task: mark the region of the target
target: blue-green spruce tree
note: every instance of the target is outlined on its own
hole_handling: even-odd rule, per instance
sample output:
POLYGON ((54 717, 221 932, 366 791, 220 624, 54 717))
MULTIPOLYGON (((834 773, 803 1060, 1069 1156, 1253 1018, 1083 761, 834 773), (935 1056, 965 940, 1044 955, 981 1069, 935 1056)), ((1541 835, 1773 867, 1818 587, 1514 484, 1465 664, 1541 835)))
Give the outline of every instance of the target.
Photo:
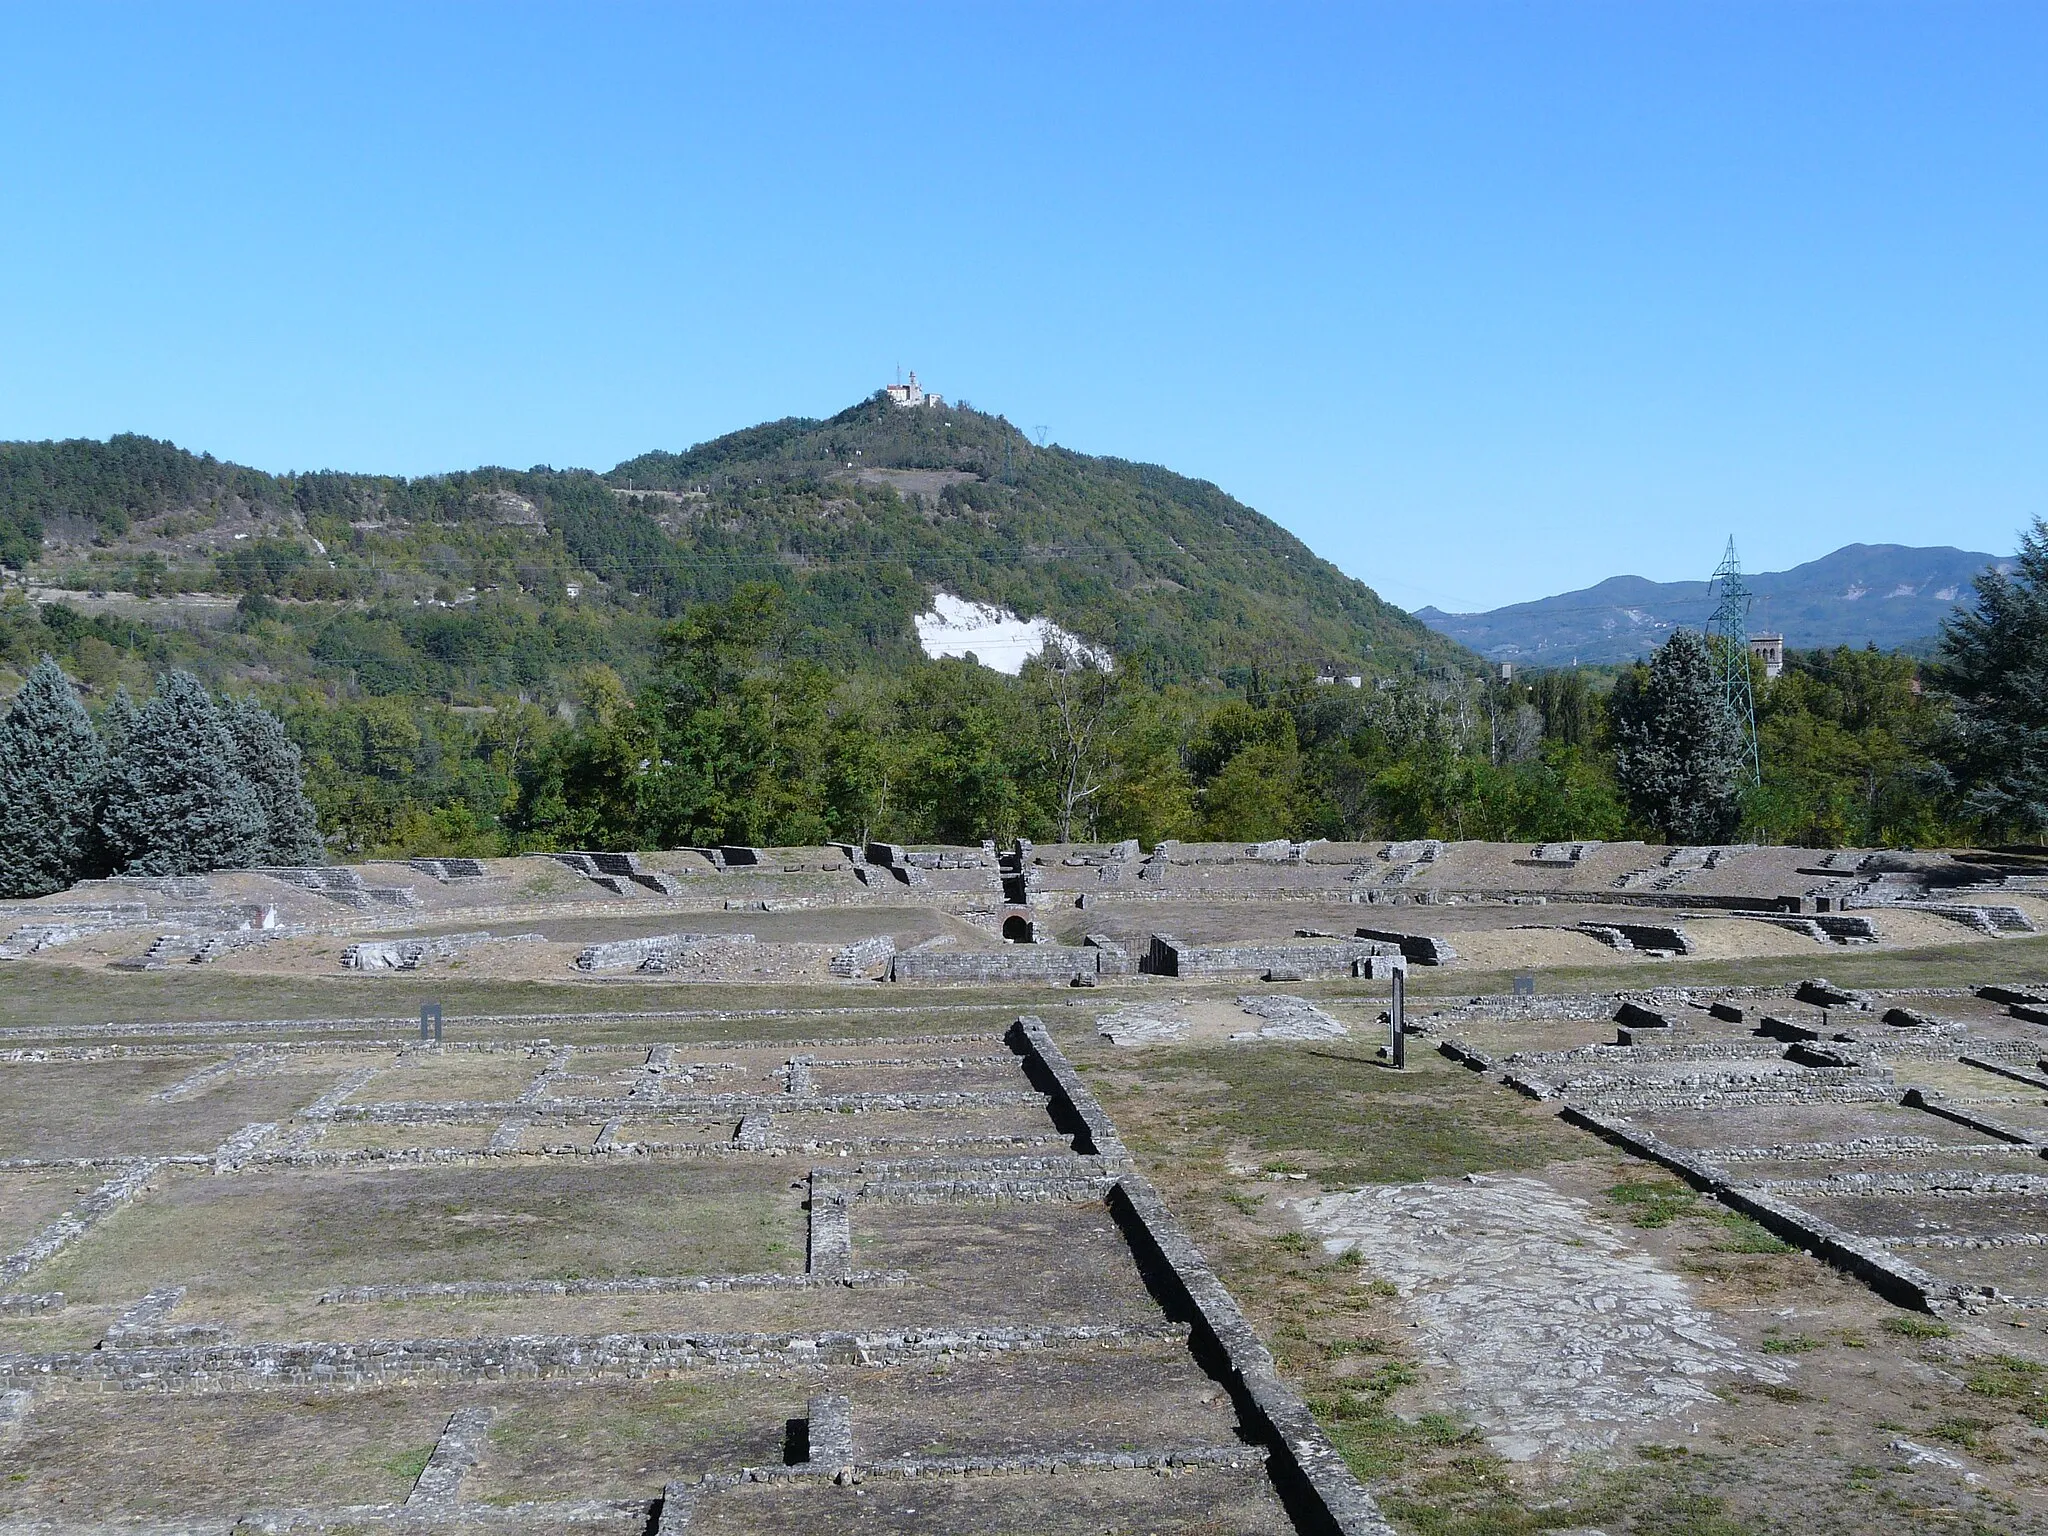
POLYGON ((264 815, 264 846, 256 862, 275 865, 308 865, 322 862, 324 855, 315 809, 303 790, 303 764, 299 749, 290 741, 280 721, 250 698, 224 700, 221 713, 237 748, 236 765, 251 784, 264 815))
POLYGON ((0 724, 0 896, 32 897, 63 889, 83 874, 92 844, 92 807, 104 764, 100 742, 71 685, 55 661, 46 655, 31 671, 0 724))
POLYGON ((117 872, 150 875, 191 874, 261 863, 268 831, 263 806, 251 782, 236 764, 236 742, 211 695, 193 675, 180 671, 161 676, 156 693, 140 711, 106 777, 99 831, 110 863, 117 872))

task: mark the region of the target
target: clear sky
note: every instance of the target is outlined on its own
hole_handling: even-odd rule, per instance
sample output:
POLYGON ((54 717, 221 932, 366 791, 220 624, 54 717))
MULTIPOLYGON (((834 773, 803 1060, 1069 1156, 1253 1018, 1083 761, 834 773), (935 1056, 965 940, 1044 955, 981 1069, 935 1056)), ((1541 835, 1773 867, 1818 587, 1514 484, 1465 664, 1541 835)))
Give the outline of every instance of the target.
POLYGON ((0 10, 0 439, 143 432, 274 470, 324 467, 416 473, 488 463, 608 466, 781 414, 829 415, 911 366, 926 384, 1082 450, 1150 460, 1219 482, 1404 607, 1486 608, 1623 574, 1703 578, 1733 532, 1751 570, 1783 568, 1851 541, 1952 544, 2006 553, 2048 493, 2048 6, 1629 2, 1612 4, 553 6, 6 6, 0 10))

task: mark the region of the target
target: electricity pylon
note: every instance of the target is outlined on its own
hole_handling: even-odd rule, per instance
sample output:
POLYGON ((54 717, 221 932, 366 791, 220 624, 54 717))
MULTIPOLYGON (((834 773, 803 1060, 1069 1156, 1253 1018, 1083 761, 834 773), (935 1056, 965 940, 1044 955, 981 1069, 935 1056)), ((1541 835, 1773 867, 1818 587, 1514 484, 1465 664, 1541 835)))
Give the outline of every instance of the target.
POLYGON ((1722 671, 1724 703, 1742 736, 1742 753, 1754 784, 1761 784, 1760 757, 1750 665, 1747 619, 1754 596, 1744 580, 1732 535, 1724 555, 1710 580, 1709 593, 1714 596, 1718 587, 1718 602, 1708 622, 1709 637, 1720 637, 1718 661, 1722 671))

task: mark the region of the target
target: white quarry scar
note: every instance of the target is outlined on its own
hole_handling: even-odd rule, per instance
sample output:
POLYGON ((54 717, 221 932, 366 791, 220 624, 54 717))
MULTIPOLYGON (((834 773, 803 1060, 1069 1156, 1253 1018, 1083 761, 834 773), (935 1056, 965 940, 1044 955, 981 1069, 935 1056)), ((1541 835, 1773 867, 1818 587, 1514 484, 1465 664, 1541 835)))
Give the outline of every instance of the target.
POLYGON ((1715 1372, 1743 1373, 1773 1383, 1786 1377, 1724 1336, 1692 1302, 1684 1281, 1591 1216, 1589 1205, 1535 1179, 1473 1176, 1458 1182, 1379 1187, 1297 1201, 1304 1222, 1331 1254, 1354 1253, 1372 1274, 1393 1284, 1406 1299, 1425 1349, 1456 1378, 1458 1405, 1503 1455, 1518 1461, 1602 1447, 1658 1421, 1694 1421, 1696 1405, 1718 1401, 1704 1383, 1715 1372))
POLYGON ((1056 640, 1073 652, 1085 655, 1106 668, 1113 664, 1109 651, 1089 645, 1043 617, 1024 619, 1007 609, 938 592, 929 610, 914 617, 913 625, 926 656, 933 658, 974 655, 982 665, 1009 675, 1018 675, 1026 661, 1039 653, 1049 640, 1056 640))

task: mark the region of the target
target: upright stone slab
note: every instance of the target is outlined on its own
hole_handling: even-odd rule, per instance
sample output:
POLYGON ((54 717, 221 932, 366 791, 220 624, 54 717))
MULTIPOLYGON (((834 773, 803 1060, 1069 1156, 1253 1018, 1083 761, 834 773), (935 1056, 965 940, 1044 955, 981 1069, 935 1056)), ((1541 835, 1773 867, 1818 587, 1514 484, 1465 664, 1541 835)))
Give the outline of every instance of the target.
POLYGON ((427 1462, 405 1502, 405 1509, 452 1514, 458 1499, 463 1478, 479 1463, 496 1410, 488 1406, 471 1406, 456 1410, 450 1417, 427 1462))
POLYGON ((843 1395, 822 1395, 809 1398, 807 1405, 807 1458, 812 1469, 836 1477, 852 1472, 857 1458, 850 1399, 843 1395))
POLYGON ((850 1193, 837 1183, 835 1170, 812 1170, 809 1180, 809 1233, 807 1271, 815 1280, 843 1282, 851 1270, 850 1193))

